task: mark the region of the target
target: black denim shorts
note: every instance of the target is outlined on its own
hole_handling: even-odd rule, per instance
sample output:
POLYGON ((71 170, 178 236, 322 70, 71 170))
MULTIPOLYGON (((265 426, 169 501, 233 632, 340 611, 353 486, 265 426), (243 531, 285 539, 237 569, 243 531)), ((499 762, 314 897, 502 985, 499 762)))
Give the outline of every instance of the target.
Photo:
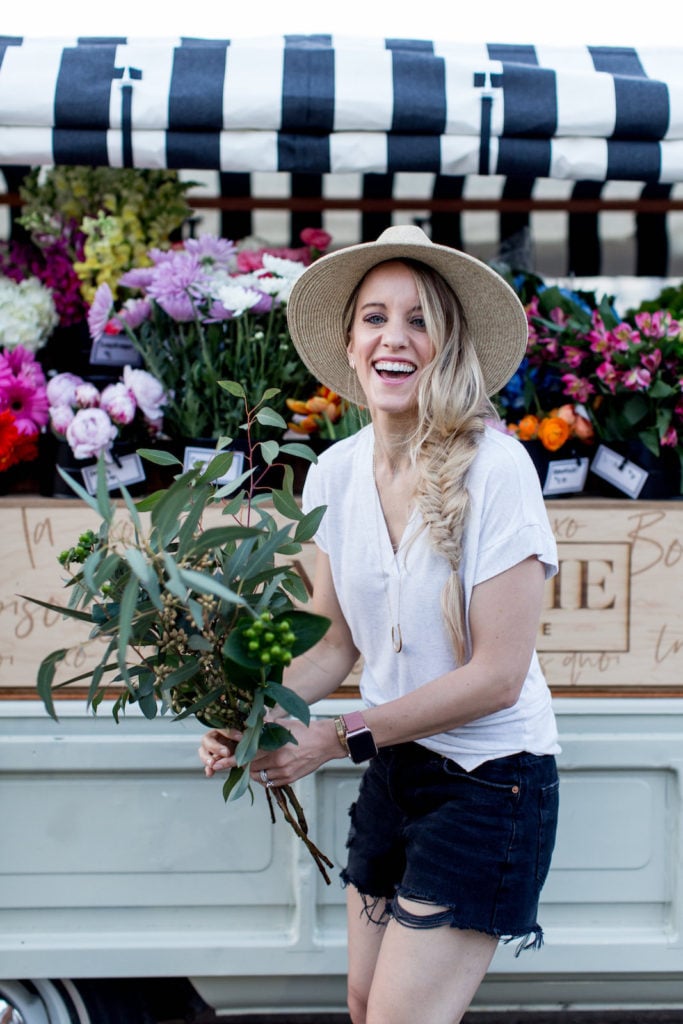
POLYGON ((348 839, 348 864, 342 875, 343 884, 352 884, 362 894, 367 914, 379 923, 393 916, 401 923, 415 928, 443 925, 479 931, 508 940, 520 938, 519 949, 542 945, 542 931, 537 920, 539 896, 550 866, 558 816, 559 780, 554 756, 521 753, 488 761, 471 772, 418 744, 410 743, 382 749, 369 765, 362 778, 358 798, 350 810, 351 824, 348 839), (425 916, 409 914, 396 898, 401 896, 445 909, 425 916))

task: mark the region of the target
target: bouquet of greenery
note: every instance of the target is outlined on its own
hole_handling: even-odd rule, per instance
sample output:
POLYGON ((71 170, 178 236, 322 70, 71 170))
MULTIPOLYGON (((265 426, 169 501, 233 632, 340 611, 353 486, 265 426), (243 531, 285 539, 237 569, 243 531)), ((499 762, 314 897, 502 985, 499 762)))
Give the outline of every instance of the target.
MULTIPOLYGON (((292 495, 292 469, 286 466, 281 490, 260 490, 254 480, 254 456, 260 447, 259 462, 274 463, 281 450, 315 461, 315 454, 303 444, 252 443, 254 422, 285 422, 265 404, 273 395, 273 388, 251 409, 241 384, 225 381, 220 386, 245 403, 248 452, 245 471, 223 486, 213 483, 227 474, 233 455, 225 449, 231 439, 221 438, 211 462, 178 474, 170 485, 135 503, 123 486, 124 520, 107 492, 104 465, 100 459, 98 489, 94 497, 70 477, 69 485, 100 517, 99 529, 82 534, 73 548, 60 554, 60 562, 71 574, 66 582, 71 594, 67 608, 32 598, 36 603, 88 624, 91 637, 103 641, 101 657, 93 672, 56 682, 56 670, 69 651, 54 650, 40 663, 37 688, 48 712, 56 719, 53 690, 89 677, 88 703, 95 711, 113 686, 115 690, 114 718, 134 703, 148 719, 170 709, 178 720, 193 715, 207 727, 237 729, 243 734, 235 750, 237 766, 230 771, 223 790, 225 800, 237 798, 250 788, 249 764, 259 750, 273 750, 295 739, 283 725, 267 720, 267 711, 277 705, 307 724, 310 712, 306 703, 282 683, 284 667, 322 638, 330 622, 300 608, 308 594, 290 559, 316 531, 325 508, 303 515, 292 495), (204 528, 202 519, 209 508, 220 511, 224 524, 204 528)), ((330 862, 309 839, 306 819, 291 787, 266 789, 273 821, 273 799, 309 850, 326 880, 330 862)), ((171 466, 179 462, 170 453, 145 449, 138 454, 158 464, 171 466)))

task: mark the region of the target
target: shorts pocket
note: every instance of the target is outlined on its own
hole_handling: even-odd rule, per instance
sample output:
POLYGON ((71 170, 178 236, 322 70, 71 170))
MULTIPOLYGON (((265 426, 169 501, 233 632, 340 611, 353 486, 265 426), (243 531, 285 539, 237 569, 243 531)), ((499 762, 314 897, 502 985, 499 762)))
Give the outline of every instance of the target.
POLYGON ((520 773, 516 767, 496 765, 495 761, 488 762, 469 773, 455 762, 449 759, 444 759, 442 763, 444 773, 451 778, 459 778, 475 787, 517 796, 520 792, 520 773))
POLYGON ((548 874, 556 837, 559 806, 559 779, 540 789, 539 800, 538 843, 536 877, 540 885, 544 884, 548 874))

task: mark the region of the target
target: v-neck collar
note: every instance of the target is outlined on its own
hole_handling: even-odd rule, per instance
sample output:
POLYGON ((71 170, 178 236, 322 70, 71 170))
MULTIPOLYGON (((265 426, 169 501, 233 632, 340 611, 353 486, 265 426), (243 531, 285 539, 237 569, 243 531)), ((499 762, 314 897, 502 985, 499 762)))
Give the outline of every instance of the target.
POLYGON ((373 464, 375 439, 374 432, 371 427, 363 453, 362 472, 366 492, 371 496, 365 507, 365 519, 372 545, 377 545, 377 556, 381 567, 391 575, 397 575, 405 569, 405 554, 408 541, 414 530, 417 513, 416 504, 412 506, 396 551, 393 546, 384 514, 374 474, 373 464))

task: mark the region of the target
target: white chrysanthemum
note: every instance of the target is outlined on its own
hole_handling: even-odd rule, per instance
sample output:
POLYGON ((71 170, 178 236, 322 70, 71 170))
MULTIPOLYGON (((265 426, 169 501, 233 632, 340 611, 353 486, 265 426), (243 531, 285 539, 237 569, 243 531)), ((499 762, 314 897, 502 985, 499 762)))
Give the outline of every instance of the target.
POLYGON ((262 259, 264 271, 259 272, 259 287, 267 291, 283 303, 287 302, 294 284, 307 268, 303 263, 267 254, 264 254, 262 259), (267 277, 269 273, 273 277, 267 277))
POLYGON ((34 276, 19 282, 0 276, 0 344, 7 349, 12 349, 20 345, 33 353, 42 347, 58 323, 58 318, 51 292, 34 276))
POLYGON ((242 287, 234 284, 226 284, 218 288, 216 292, 216 297, 226 309, 231 311, 235 317, 242 315, 246 311, 257 305, 263 298, 262 293, 251 289, 242 287))

